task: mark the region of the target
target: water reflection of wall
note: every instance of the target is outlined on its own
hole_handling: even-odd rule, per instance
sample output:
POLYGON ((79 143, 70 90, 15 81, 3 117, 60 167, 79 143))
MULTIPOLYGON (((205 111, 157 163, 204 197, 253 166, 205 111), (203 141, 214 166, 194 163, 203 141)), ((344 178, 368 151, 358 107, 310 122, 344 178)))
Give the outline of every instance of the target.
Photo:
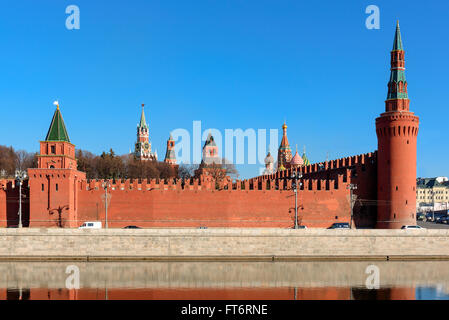
POLYGON ((404 299, 411 300, 415 299, 414 288, 383 288, 379 290, 371 290, 356 288, 336 288, 330 287, 328 288, 225 288, 221 289, 215 288, 183 288, 171 289, 163 288, 159 289, 155 288, 136 289, 116 288, 111 289, 101 288, 94 289, 90 288, 82 288, 78 290, 37 288, 27 289, 0 289, 0 300, 120 300, 124 300, 128 299, 137 300, 400 300, 404 299))
POLYGON ((373 264, 379 267, 381 286, 392 287, 411 286, 431 286, 440 285, 445 292, 449 292, 449 261, 419 261, 401 262, 397 261, 323 262, 313 262, 110 262, 98 263, 76 262, 0 262, 0 287, 7 288, 21 287, 37 288, 41 287, 56 288, 64 287, 66 278, 66 266, 75 264, 80 270, 80 282, 82 287, 96 288, 100 287, 119 288, 171 288, 208 287, 212 288, 235 287, 311 287, 364 287, 367 276, 365 272, 367 266, 373 264))
POLYGON ((76 262, 0 262, 0 293, 0 299, 18 297, 17 289, 24 288, 20 297, 34 299, 113 299, 121 298, 148 299, 241 299, 315 299, 415 299, 414 288, 422 286, 440 286, 444 292, 449 292, 449 261, 418 261, 404 262, 388 261, 338 262, 316 262, 110 262, 98 263, 76 262), (379 266, 381 290, 375 292, 363 290, 367 276, 365 272, 367 266, 372 264, 379 266), (65 290, 66 274, 67 265, 77 265, 80 270, 80 290, 65 290))

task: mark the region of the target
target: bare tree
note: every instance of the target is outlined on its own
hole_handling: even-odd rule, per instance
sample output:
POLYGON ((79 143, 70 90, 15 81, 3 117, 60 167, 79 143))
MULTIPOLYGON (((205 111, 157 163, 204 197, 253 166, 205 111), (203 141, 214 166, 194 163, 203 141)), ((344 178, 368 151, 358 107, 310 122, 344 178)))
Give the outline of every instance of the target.
POLYGON ((20 170, 24 170, 33 167, 34 157, 35 159, 35 154, 27 152, 28 151, 23 150, 19 150, 15 152, 16 157, 15 158, 16 165, 16 169, 20 170))
POLYGON ((194 175, 195 170, 198 169, 198 165, 188 164, 182 164, 179 166, 178 173, 179 178, 184 180, 192 178, 194 175))
POLYGON ((202 171, 212 178, 215 182, 216 188, 219 189, 223 186, 224 181, 228 178, 237 178, 239 175, 235 165, 223 157, 222 159, 215 160, 208 164, 202 162, 198 168, 202 170, 195 173, 197 178, 201 171, 202 171))

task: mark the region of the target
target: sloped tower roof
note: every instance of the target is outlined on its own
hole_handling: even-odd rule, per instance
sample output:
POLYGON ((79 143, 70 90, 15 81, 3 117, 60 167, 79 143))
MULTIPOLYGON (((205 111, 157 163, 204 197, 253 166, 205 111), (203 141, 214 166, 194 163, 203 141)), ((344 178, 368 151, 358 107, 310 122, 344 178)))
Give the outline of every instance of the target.
POLYGON ((282 125, 283 133, 283 134, 279 150, 290 150, 290 148, 287 136, 287 126, 284 121, 283 127, 282 125))
POLYGON ((216 144, 212 135, 210 134, 212 133, 209 133, 206 141, 203 148, 205 148, 207 146, 216 146, 216 144))
POLYGON ((140 122, 139 127, 147 127, 148 129, 148 124, 147 126, 144 110, 144 104, 142 104, 142 110, 140 122))
POLYGON ((306 155, 306 150, 304 145, 304 149, 302 157, 303 161, 303 164, 307 166, 308 165, 310 165, 310 162, 306 155))
MULTIPOLYGON (((407 90, 400 91, 398 90, 400 81, 405 87, 407 84, 405 73, 405 68, 402 66, 392 66, 390 75, 390 79, 388 87, 389 88, 387 96, 387 100, 394 99, 408 99, 408 95, 407 90)), ((393 46, 392 53, 397 52, 404 52, 403 47, 399 24, 398 20, 395 33, 393 46)))
POLYGON ((167 146, 166 155, 164 161, 167 162, 176 162, 175 150, 174 149, 174 140, 171 133, 167 142, 167 146), (170 147, 170 142, 172 142, 173 143, 173 147, 170 147))
POLYGON ((67 132, 65 124, 63 120, 62 115, 59 108, 59 105, 57 105, 57 108, 53 116, 53 118, 45 140, 46 141, 61 141, 70 142, 69 136, 67 132))
POLYGON ((403 48, 401 36, 399 24, 399 21, 397 21, 396 31, 395 33, 393 47, 392 51, 399 50, 403 50, 403 48))

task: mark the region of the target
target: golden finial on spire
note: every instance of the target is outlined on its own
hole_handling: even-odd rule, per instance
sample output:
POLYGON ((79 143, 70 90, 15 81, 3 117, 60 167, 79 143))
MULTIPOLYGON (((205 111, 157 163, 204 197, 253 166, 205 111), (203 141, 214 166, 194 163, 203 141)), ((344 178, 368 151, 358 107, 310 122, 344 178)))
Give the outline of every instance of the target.
POLYGON ((56 107, 57 105, 57 110, 59 110, 59 103, 56 99, 53 103, 56 107))

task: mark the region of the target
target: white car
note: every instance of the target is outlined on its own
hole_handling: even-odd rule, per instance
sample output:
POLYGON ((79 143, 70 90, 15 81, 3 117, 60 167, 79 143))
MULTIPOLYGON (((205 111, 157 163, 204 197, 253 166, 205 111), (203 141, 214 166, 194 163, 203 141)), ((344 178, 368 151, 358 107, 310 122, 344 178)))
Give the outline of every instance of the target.
POLYGON ((405 225, 400 228, 402 229, 425 229, 418 225, 405 225))
POLYGON ((85 222, 78 228, 81 229, 101 229, 102 227, 102 222, 85 222))

